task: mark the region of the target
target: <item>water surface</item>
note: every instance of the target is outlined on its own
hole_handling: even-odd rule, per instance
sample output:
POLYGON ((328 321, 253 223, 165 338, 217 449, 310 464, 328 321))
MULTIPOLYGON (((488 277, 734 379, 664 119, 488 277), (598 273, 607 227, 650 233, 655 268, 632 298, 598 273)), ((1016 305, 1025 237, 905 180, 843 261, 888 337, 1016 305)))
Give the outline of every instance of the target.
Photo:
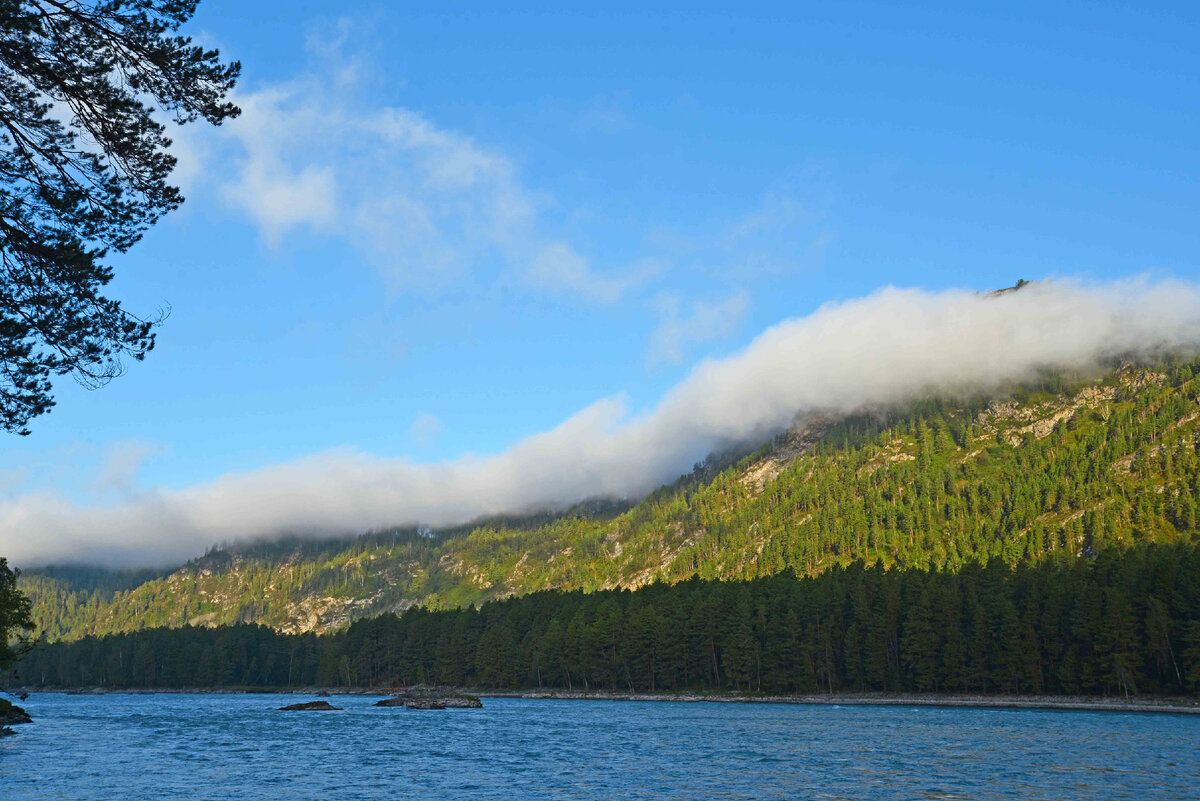
POLYGON ((334 696, 342 712, 284 713, 275 708, 313 696, 263 695, 71 695, 35 694, 24 705, 37 720, 0 744, 0 796, 9 801, 32 799, 245 799, 567 799, 1196 799, 1200 793, 1200 717, 1103 712, 746 704, 486 699, 484 710, 423 711, 373 707, 374 697, 334 696))

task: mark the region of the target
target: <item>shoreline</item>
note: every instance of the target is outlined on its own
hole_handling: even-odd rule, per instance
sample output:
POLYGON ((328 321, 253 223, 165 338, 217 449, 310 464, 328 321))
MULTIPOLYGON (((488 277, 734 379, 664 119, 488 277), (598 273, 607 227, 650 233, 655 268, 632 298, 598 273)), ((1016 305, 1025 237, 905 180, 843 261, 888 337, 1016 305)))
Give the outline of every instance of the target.
MULTIPOLYGON (((1200 715, 1200 699, 1172 697, 1117 698, 1113 697, 955 694, 911 694, 861 693, 806 695, 752 695, 713 693, 638 693, 603 691, 525 690, 515 691, 466 687, 453 689, 485 698, 513 698, 530 700, 667 702, 686 703, 739 703, 844 706, 875 706, 1115 712, 1200 715)), ((102 687, 47 689, 25 687, 20 690, 31 693, 54 692, 77 695, 135 694, 243 694, 337 696, 392 696, 405 688, 348 687, 254 688, 238 687, 216 688, 134 688, 111 689, 102 687)))
POLYGON ((1130 699, 1081 696, 1020 696, 933 694, 926 695, 877 693, 777 696, 689 693, 638 693, 566 691, 496 691, 478 690, 479 697, 564 700, 650 701, 811 705, 834 706, 876 706, 1080 711, 1093 711, 1135 713, 1158 713, 1200 715, 1200 699, 1165 697, 1130 699))

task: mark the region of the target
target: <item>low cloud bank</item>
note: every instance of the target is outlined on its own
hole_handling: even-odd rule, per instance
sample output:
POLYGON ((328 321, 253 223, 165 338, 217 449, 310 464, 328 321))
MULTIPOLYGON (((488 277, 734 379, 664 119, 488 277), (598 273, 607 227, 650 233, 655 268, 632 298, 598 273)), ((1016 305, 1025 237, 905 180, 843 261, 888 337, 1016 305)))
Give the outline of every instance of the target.
POLYGON ((184 491, 147 491, 117 506, 85 508, 48 492, 0 503, 0 552, 21 567, 60 562, 163 566, 196 556, 212 543, 289 534, 329 536, 400 524, 453 525, 487 515, 561 506, 599 495, 635 498, 678 476, 715 447, 772 436, 805 410, 843 411, 915 398, 928 393, 985 391, 1030 376, 1040 368, 1085 368, 1107 358, 1127 354, 1151 355, 1163 349, 1200 349, 1200 284, 1137 281, 1094 285, 1066 282, 1037 283, 996 297, 968 292, 885 288, 862 299, 827 305, 810 315, 773 325, 735 356, 703 361, 647 414, 633 415, 621 397, 599 400, 551 430, 519 442, 499 455, 426 464, 346 450, 320 453, 298 461, 226 476, 184 491))

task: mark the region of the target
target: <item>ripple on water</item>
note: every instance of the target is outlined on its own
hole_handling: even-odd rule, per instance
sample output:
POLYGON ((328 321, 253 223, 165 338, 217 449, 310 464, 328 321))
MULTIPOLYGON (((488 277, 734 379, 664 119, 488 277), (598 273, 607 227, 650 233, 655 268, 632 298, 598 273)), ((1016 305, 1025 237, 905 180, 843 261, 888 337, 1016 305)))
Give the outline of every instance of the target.
POLYGON ((279 713, 276 708, 308 697, 237 695, 131 695, 75 696, 39 693, 26 704, 38 721, 0 743, 0 772, 6 800, 111 798, 304 799, 493 799, 567 797, 575 799, 768 798, 928 798, 1180 799, 1193 797, 1200 775, 1200 719, 1182 716, 967 709, 608 702, 489 699, 484 710, 451 710, 433 715, 373 707, 374 697, 337 698, 344 713, 279 713))

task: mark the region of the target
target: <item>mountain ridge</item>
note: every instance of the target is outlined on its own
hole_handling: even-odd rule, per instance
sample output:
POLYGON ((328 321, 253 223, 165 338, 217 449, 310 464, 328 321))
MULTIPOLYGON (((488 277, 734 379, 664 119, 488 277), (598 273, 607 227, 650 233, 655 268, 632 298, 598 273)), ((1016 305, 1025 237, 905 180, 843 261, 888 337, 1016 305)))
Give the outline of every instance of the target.
POLYGON ((903 408, 875 409, 840 417, 815 412, 762 448, 714 459, 634 505, 594 501, 561 513, 502 519, 435 533, 413 528, 369 533, 349 542, 288 542, 217 549, 159 577, 130 586, 74 586, 64 570, 28 571, 21 583, 33 600, 38 629, 50 640, 165 626, 262 623, 283 632, 328 631, 360 618, 417 605, 443 609, 542 590, 631 588, 690 577, 748 579, 790 570, 810 576, 855 559, 898 566, 929 565, 954 568, 968 562, 1036 560, 1050 551, 1085 557, 1099 547, 1136 541, 1173 542, 1195 536, 1196 456, 1200 415, 1200 361, 1167 360, 1153 366, 1123 363, 1103 376, 1050 374, 1033 383, 985 398, 930 398, 903 408))

